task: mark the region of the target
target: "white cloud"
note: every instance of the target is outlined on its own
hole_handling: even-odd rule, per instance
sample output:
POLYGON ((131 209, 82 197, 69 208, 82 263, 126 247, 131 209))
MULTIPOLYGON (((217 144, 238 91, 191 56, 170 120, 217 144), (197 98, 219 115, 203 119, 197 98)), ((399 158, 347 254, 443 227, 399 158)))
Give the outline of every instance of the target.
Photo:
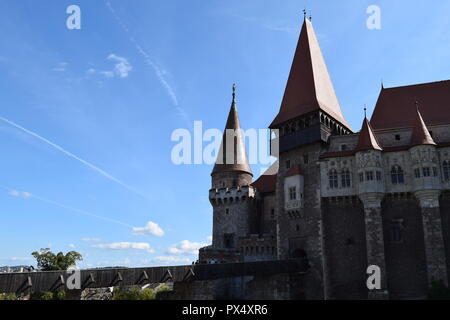
POLYGON ((102 239, 98 238, 82 238, 79 240, 86 242, 99 242, 103 241, 102 239))
POLYGON ((138 250, 144 250, 148 252, 149 253, 153 253, 156 251, 152 248, 151 248, 150 244, 145 242, 114 242, 116 243, 102 244, 92 245, 93 248, 105 249, 118 250, 127 250, 131 249, 138 250))
POLYGON ((159 256, 152 259, 149 262, 159 263, 164 264, 183 263, 188 263, 193 262, 188 257, 176 256, 159 256))
POLYGON ((121 57, 113 53, 107 56, 107 60, 115 62, 114 68, 111 70, 98 70, 94 68, 90 68, 86 71, 86 75, 94 75, 96 74, 101 75, 107 78, 113 78, 117 76, 121 78, 126 78, 129 74, 133 68, 129 62, 125 57, 121 57))
POLYGON ((129 72, 133 69, 131 65, 126 58, 118 56, 115 54, 111 54, 106 58, 109 60, 116 61, 115 65, 114 70, 117 75, 122 78, 128 77, 129 72))
POLYGON ((59 62, 56 67, 55 67, 51 70, 57 72, 62 72, 66 71, 66 66, 67 68, 68 64, 67 62, 59 62))
POLYGON ((32 260, 31 258, 19 257, 11 257, 11 259, 9 260, 16 261, 28 261, 32 260))
POLYGON ((184 240, 179 243, 173 245, 167 250, 169 254, 176 254, 174 255, 186 254, 197 255, 200 248, 208 245, 207 243, 193 242, 192 242, 188 240, 184 240))
POLYGON ((14 190, 12 190, 8 193, 11 195, 17 197, 21 197, 25 199, 27 199, 31 197, 32 196, 31 193, 27 192, 23 192, 14 190))
POLYGON ((146 234, 162 237, 165 233, 162 229, 158 224, 151 221, 149 221, 146 226, 142 227, 133 227, 132 230, 134 234, 138 234, 142 235, 146 234))
POLYGON ((69 244, 68 247, 73 248, 77 247, 74 245, 76 244, 69 244))

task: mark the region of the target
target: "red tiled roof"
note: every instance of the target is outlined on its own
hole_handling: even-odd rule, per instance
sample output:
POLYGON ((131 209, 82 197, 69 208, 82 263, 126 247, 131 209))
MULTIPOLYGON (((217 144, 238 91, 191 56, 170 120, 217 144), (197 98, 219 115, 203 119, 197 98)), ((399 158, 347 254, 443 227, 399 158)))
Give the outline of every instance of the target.
POLYGON ((429 126, 431 125, 450 124, 450 80, 442 81, 382 89, 379 96, 372 116, 370 122, 374 130, 378 130, 408 127, 412 127, 415 119, 415 102, 418 101, 421 107, 421 114, 425 123, 429 126))
POLYGON ((416 108, 415 119, 412 134, 410 146, 424 145, 436 145, 436 144, 430 134, 429 131, 424 122, 420 112, 418 108, 416 108))
POLYGON ((376 150, 383 150, 378 142, 376 137, 367 118, 365 118, 361 129, 359 133, 357 146, 356 147, 355 151, 376 150))
POLYGON ((262 174, 256 181, 252 183, 252 186, 256 188, 258 192, 267 193, 275 192, 277 176, 276 174, 270 175, 268 175, 262 174))
POLYGON ((297 175, 303 175, 303 174, 299 165, 296 165, 292 167, 285 173, 285 177, 287 177, 297 175))
POLYGON ((286 87, 280 109, 278 114, 269 127, 273 127, 286 121, 315 110, 321 109, 345 126, 351 129, 345 120, 340 107, 319 45, 311 23, 308 19, 305 19, 301 31, 286 87))

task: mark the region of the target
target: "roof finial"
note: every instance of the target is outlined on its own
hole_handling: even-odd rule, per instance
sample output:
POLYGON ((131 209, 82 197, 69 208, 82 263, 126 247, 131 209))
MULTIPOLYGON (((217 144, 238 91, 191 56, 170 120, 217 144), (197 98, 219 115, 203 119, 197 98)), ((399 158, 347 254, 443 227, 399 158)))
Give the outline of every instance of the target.
POLYGON ((364 116, 366 120, 367 118, 367 114, 366 113, 367 109, 365 104, 364 106, 364 116))
POLYGON ((382 77, 381 80, 381 88, 384 89, 384 82, 382 77))
POLYGON ((306 20, 306 14, 307 16, 306 8, 304 8, 303 11, 304 16, 304 20, 306 20))
POLYGON ((237 84, 233 83, 232 90, 232 102, 235 103, 235 95, 236 85, 237 84))
POLYGON ((312 17, 311 12, 310 10, 309 19, 311 23, 312 21, 312 17))

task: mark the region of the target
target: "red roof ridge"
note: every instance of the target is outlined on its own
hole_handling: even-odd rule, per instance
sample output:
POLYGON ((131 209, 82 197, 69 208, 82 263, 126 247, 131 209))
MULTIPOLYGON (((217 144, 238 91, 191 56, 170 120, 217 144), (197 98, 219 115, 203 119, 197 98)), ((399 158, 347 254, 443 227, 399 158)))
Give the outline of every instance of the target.
POLYGON ((432 85, 440 83, 450 82, 450 79, 446 79, 448 80, 441 80, 428 82, 422 83, 417 83, 413 84, 396 86, 392 87, 383 87, 382 90, 390 90, 392 89, 413 87, 420 86, 432 85))

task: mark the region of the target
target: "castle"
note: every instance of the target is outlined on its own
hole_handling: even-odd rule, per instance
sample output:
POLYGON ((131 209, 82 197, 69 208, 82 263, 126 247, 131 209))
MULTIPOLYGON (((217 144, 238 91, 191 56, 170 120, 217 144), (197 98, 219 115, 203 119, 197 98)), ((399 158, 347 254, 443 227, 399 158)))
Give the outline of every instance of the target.
MULTIPOLYGON (((272 260, 297 258, 306 260, 309 268, 297 297, 308 299, 406 299, 425 298, 432 281, 442 281, 447 285, 450 263, 450 81, 445 81, 390 88, 382 88, 370 121, 364 118, 360 132, 354 132, 344 118, 310 20, 305 19, 302 28, 280 109, 269 128, 277 131, 279 144, 278 171, 265 173, 255 181, 246 157, 244 141, 241 134, 236 133, 231 163, 226 158, 231 155, 221 152, 212 172, 212 187, 208 193, 213 209, 213 244, 199 250, 199 263, 217 263, 272 260), (378 265, 381 273, 381 289, 367 289, 367 266, 378 265)), ((225 129, 241 129, 233 91, 233 99, 225 129)), ((227 141, 224 134, 221 150, 226 150, 227 141)))

